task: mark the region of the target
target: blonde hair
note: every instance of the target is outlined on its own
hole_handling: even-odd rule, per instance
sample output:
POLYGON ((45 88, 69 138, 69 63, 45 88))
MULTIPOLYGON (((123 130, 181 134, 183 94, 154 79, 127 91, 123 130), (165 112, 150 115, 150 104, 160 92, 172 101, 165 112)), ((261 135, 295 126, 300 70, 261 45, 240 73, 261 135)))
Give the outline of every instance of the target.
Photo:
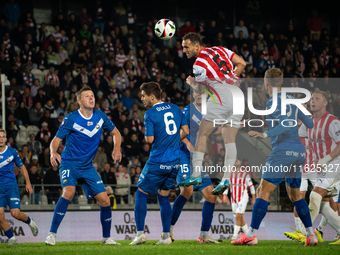
POLYGON ((317 93, 322 95, 326 102, 328 102, 328 94, 326 92, 322 91, 318 90, 320 91, 315 91, 312 95, 317 93))
POLYGON ((7 136, 6 130, 4 129, 0 129, 0 132, 6 133, 4 134, 7 136))
POLYGON ((283 80, 283 74, 279 68, 269 68, 265 73, 265 77, 264 75, 265 80, 267 80, 272 87, 281 87, 283 80))

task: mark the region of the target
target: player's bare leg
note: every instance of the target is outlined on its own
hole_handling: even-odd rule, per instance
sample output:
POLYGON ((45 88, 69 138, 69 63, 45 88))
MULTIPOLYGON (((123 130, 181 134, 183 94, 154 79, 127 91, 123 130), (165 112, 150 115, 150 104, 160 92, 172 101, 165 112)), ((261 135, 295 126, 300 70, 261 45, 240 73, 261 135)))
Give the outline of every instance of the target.
POLYGON ((59 199, 55 208, 53 217, 50 230, 46 239, 45 242, 48 245, 54 246, 55 244, 56 234, 60 224, 64 217, 66 213, 68 205, 72 200, 75 194, 75 186, 65 186, 62 191, 62 195, 59 199))
POLYGON ((223 194, 224 191, 229 188, 229 180, 232 168, 234 166, 237 155, 236 142, 235 144, 236 137, 238 130, 238 128, 229 126, 228 125, 224 125, 222 129, 222 135, 225 145, 225 157, 224 164, 227 168, 227 170, 224 174, 220 183, 219 184, 212 192, 213 195, 219 195, 223 194))
MULTIPOLYGON (((317 235, 319 242, 323 242, 323 229, 328 223, 328 219, 323 215, 322 214, 322 218, 318 226, 315 230, 315 234, 317 235)), ((330 207, 333 211, 337 212, 337 204, 338 203, 334 202, 333 198, 328 198, 330 199, 324 198, 323 199, 321 203, 322 205, 325 202, 329 202, 330 207)), ((335 235, 338 236, 338 235, 339 234, 335 235)))
POLYGON ((12 217, 27 224, 30 228, 33 235, 36 236, 38 235, 38 229, 34 219, 29 217, 26 213, 21 212, 19 208, 13 208, 15 209, 10 209, 10 214, 11 212, 12 217))
POLYGON ((9 224, 5 218, 5 209, 4 207, 0 207, 0 227, 8 238, 9 238, 8 244, 11 245, 17 244, 17 241, 13 234, 13 233, 12 229, 11 229, 9 224))
POLYGON ((102 226, 102 235, 103 233, 102 245, 120 245, 120 244, 116 242, 111 238, 110 237, 111 227, 112 217, 112 213, 109 199, 106 192, 102 192, 94 196, 94 197, 97 201, 100 207, 100 218, 102 226))
POLYGON ((247 233, 248 232, 248 228, 246 223, 243 217, 243 214, 241 213, 236 213, 235 216, 235 220, 234 231, 232 239, 235 240, 236 240, 239 233, 242 228, 243 233, 247 233))

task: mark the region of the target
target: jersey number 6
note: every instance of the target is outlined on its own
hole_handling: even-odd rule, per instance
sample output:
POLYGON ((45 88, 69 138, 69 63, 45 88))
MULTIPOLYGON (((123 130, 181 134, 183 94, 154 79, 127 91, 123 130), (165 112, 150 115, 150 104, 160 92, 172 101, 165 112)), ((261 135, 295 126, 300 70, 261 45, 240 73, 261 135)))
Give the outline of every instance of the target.
POLYGON ((173 118, 173 113, 169 112, 168 112, 164 114, 164 120, 166 128, 166 133, 169 135, 173 135, 177 132, 177 128, 174 120, 172 119, 168 119, 168 117, 173 118), (172 123, 172 129, 171 131, 170 126, 172 123))

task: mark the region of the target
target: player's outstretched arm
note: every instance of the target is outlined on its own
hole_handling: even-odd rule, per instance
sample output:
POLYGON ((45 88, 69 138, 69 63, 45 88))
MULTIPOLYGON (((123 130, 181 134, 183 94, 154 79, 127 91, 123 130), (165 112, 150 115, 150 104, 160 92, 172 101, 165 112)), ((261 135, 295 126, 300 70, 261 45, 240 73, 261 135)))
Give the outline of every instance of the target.
POLYGON ((57 150, 62 139, 61 139, 56 136, 55 136, 51 142, 50 147, 50 161, 52 166, 56 166, 61 162, 61 158, 60 154, 57 153, 57 150))
POLYGON ((23 164, 20 168, 19 166, 20 171, 24 178, 26 183, 26 191, 31 195, 33 192, 29 178, 27 170, 25 166, 23 164))
POLYGON ((118 129, 115 127, 113 131, 111 131, 111 133, 113 137, 114 145, 114 149, 112 153, 112 157, 114 161, 115 164, 117 161, 121 162, 122 155, 121 152, 121 135, 118 129))
POLYGON ((181 126, 180 131, 180 139, 182 142, 184 138, 185 139, 189 134, 189 129, 188 125, 183 125, 185 126, 181 126))

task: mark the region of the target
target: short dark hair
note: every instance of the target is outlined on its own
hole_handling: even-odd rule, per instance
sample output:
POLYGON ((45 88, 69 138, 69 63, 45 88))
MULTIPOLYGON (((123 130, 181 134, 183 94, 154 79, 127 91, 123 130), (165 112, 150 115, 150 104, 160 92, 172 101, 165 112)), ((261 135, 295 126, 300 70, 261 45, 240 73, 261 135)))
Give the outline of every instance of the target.
POLYGON ((89 87, 85 86, 79 90, 76 94, 77 98, 78 101, 79 99, 80 101, 81 97, 82 92, 87 91, 91 91, 93 90, 89 87))
POLYGON ((145 82, 147 83, 143 83, 140 87, 140 91, 142 91, 143 90, 147 96, 150 96, 152 93, 156 98, 158 100, 162 99, 161 98, 161 89, 158 83, 154 82, 145 82))
POLYGON ((198 45, 202 46, 202 42, 200 37, 197 33, 189 32, 189 33, 185 35, 182 39, 183 40, 190 40, 192 44, 200 44, 198 45))

